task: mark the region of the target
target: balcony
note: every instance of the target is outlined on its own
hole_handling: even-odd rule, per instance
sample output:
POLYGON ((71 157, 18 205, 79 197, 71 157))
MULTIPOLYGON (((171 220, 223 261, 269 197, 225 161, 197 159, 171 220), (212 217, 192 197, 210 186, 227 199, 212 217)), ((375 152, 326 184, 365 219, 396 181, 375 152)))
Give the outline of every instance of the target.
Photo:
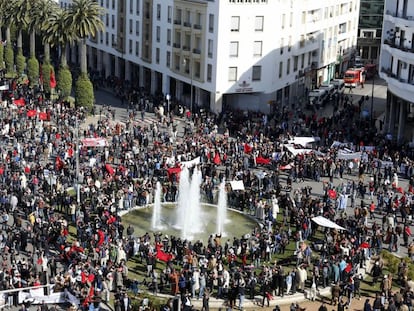
POLYGON ((386 50, 390 50, 388 51, 394 55, 394 54, 400 58, 410 58, 414 56, 410 55, 414 53, 414 46, 406 46, 403 44, 397 44, 395 40, 396 39, 385 39, 384 42, 384 46, 386 50), (407 55, 406 53, 411 53, 407 55))
POLYGON ((194 48, 193 51, 194 54, 201 54, 201 49, 194 48))
POLYGON ((194 23, 193 28, 197 30, 201 30, 202 29, 202 25, 200 24, 195 24, 194 23))
POLYGON ((181 44, 179 43, 175 43, 174 42, 173 47, 179 49, 181 48, 181 44))
POLYGON ((174 20, 174 25, 181 25, 182 23, 182 21, 180 20, 174 20))
POLYGON ((183 25, 184 27, 191 28, 192 24, 189 22, 184 22, 183 25))
POLYGON ((192 49, 188 46, 184 46, 181 48, 185 51, 189 51, 192 49))
POLYGON ((410 16, 406 15, 401 12, 398 12, 387 10, 385 15, 384 16, 384 21, 386 21, 386 20, 398 25, 402 25, 408 27, 414 27, 414 16, 410 16))
POLYGON ((381 70, 380 75, 388 84, 388 88, 391 92, 408 101, 412 102, 412 94, 414 94, 414 80, 409 80, 405 78, 398 76, 391 71, 391 69, 382 67, 381 70))

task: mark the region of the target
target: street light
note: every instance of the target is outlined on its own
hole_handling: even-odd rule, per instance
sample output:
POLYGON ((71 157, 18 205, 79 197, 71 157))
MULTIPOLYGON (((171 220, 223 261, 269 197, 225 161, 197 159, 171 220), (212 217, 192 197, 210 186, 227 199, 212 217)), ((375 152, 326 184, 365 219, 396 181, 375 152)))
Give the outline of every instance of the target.
POLYGON ((193 78, 192 61, 192 56, 187 62, 187 57, 186 59, 185 57, 183 62, 184 66, 187 66, 187 64, 189 68, 190 82, 190 111, 193 112, 193 78))
POLYGON ((372 82, 371 99, 371 108, 370 123, 372 128, 374 128, 375 125, 373 116, 374 110, 373 112, 374 102, 374 94, 375 78, 375 72, 372 77, 372 82))
POLYGON ((166 95, 167 103, 167 111, 169 114, 170 110, 170 102, 171 98, 170 94, 168 94, 166 95))

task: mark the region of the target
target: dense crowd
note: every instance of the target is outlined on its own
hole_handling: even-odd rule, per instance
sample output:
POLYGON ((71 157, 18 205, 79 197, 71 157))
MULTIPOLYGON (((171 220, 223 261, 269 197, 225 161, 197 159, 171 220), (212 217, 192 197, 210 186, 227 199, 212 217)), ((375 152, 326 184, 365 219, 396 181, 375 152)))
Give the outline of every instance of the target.
MULTIPOLYGON (((407 145, 397 145, 376 133, 365 129, 356 106, 346 99, 340 100, 332 118, 318 119, 317 115, 296 111, 294 117, 286 106, 280 113, 269 116, 248 112, 232 112, 218 116, 207 113, 183 114, 186 124, 184 135, 179 137, 175 112, 164 114, 161 107, 155 107, 145 93, 135 89, 128 97, 129 119, 124 122, 117 121, 114 108, 104 107, 99 113, 101 117, 97 124, 82 124, 86 117, 86 110, 72 108, 68 103, 46 99, 41 91, 16 84, 15 89, 4 96, 1 111, 2 134, 0 176, 2 180, 0 199, 2 229, 0 237, 3 265, 0 275, 0 289, 5 290, 53 283, 55 291, 67 290, 80 299, 82 309, 93 308, 97 298, 109 303, 111 293, 115 294, 115 310, 129 310, 131 301, 124 293, 129 288, 135 295, 145 285, 155 294, 162 292, 180 296, 184 310, 191 309, 191 299, 203 299, 203 308, 207 311, 210 294, 227 300, 229 307, 243 308, 245 298, 260 297, 259 305, 268 305, 273 295, 283 296, 305 291, 313 301, 319 288, 332 285, 332 303, 342 304, 342 295, 350 305, 354 294, 359 294, 361 277, 357 269, 386 245, 391 252, 397 251, 401 236, 412 257, 414 252, 409 223, 414 211, 412 188, 414 184, 412 155, 407 145), (161 234, 136 236, 132 227, 124 227, 119 211, 152 203, 156 181, 162 181, 164 201, 176 201, 179 194, 178 177, 174 170, 181 162, 195 160, 203 176, 201 190, 204 200, 215 203, 218 184, 222 179, 243 181, 245 191, 227 189, 230 205, 256 217, 260 224, 253 232, 226 240, 219 235, 212 235, 205 241, 194 241, 161 234), (306 131, 321 138, 317 146, 309 153, 291 154, 285 146, 285 142, 306 131), (146 266, 145 281, 130 279, 127 262, 133 256, 146 266), (323 194, 315 196, 309 186, 292 191, 292 184, 309 179, 320 181, 323 176, 326 180, 323 194), (326 216, 344 229, 323 228, 323 239, 316 240, 317 224, 311 220, 316 216, 326 216), (341 147, 331 147, 335 141, 345 142, 362 156, 357 159, 344 159, 339 156, 341 147), (106 147, 82 147, 82 138, 101 138, 109 142, 106 147), (143 121, 146 112, 156 111, 159 120, 147 126, 143 121), (397 178, 409 179, 409 188, 402 189, 397 178), (72 186, 78 182, 81 188, 79 203, 72 186), (294 240, 295 245, 294 255, 286 256, 288 246, 294 240), (164 264, 160 263, 159 253, 171 254, 164 264), (354 215, 349 216, 344 212, 351 205, 354 215), (344 181, 342 177, 353 175, 355 181, 344 181), (361 131, 356 131, 348 124, 355 124, 361 131), (363 146, 376 146, 369 152, 363 146), (24 104, 15 105, 15 100, 23 100, 24 104), (339 186, 334 186, 334 180, 340 180, 339 186), (373 224, 368 223, 370 216, 375 220, 373 224), (74 228, 74 236, 70 236, 70 228, 74 228), (40 113, 46 113, 46 118, 40 118, 40 113), (28 111, 37 111, 30 117, 28 111)), ((400 279, 402 303, 410 304, 412 294, 402 269, 400 279)), ((383 280, 380 259, 372 271, 375 282, 383 280)), ((12 292, 5 297, 6 305, 18 304, 18 292, 12 292)), ((384 302, 396 296, 388 286, 383 288, 384 302)))

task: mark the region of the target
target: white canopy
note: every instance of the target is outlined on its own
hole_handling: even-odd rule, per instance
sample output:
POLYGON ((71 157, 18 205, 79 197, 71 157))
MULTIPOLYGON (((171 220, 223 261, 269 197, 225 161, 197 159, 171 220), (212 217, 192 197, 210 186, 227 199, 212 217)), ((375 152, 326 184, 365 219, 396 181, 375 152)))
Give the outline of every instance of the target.
POLYGON ((331 228, 339 230, 346 230, 344 231, 348 230, 342 227, 330 220, 322 216, 319 216, 312 218, 312 222, 313 221, 320 226, 331 228))

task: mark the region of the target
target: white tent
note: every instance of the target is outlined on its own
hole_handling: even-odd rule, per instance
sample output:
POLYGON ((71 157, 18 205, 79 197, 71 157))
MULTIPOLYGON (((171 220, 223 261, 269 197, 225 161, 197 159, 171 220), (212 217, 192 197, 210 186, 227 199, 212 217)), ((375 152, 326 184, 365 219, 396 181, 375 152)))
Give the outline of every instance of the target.
POLYGON ((330 220, 322 216, 318 216, 311 219, 313 221, 320 226, 340 230, 348 230, 342 227, 330 220))

